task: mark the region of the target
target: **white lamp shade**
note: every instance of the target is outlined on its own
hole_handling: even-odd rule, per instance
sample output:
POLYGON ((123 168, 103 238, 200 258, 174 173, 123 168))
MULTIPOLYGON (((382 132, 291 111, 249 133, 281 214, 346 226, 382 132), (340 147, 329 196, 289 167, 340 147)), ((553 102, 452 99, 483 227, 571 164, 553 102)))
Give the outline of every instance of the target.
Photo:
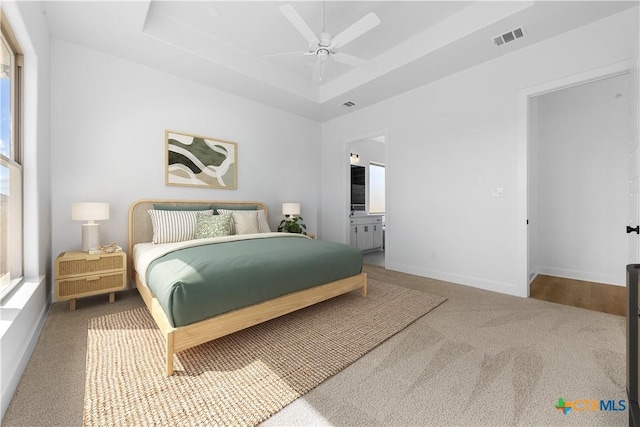
POLYGON ((108 220, 109 218, 109 203, 100 203, 82 202, 80 203, 72 203, 72 220, 85 220, 89 221, 108 220))
POLYGON ((298 203, 283 203, 282 207, 282 211, 283 215, 299 215, 300 213, 300 204, 298 203))

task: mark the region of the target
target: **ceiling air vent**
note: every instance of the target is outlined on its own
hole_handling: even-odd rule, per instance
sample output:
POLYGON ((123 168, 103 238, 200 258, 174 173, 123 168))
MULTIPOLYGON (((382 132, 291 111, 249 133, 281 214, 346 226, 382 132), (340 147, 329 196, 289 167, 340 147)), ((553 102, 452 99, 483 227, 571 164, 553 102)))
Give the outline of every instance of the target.
POLYGON ((523 37, 526 35, 523 25, 517 28, 500 35, 491 38, 492 42, 497 46, 501 46, 502 45, 523 37))
POLYGON ((355 106, 355 103, 351 101, 347 101, 342 104, 343 107, 348 108, 355 106))

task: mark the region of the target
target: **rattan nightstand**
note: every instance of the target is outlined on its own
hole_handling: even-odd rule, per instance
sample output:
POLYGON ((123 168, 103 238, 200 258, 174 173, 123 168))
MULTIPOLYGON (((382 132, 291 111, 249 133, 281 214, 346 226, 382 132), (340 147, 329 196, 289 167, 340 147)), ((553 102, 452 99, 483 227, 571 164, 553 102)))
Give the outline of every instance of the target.
POLYGON ((55 261, 55 297, 57 301, 70 300, 70 310, 75 310, 77 298, 86 296, 109 293, 109 302, 115 302, 115 291, 125 289, 127 284, 127 273, 126 252, 105 253, 92 255, 85 252, 62 252, 55 261))

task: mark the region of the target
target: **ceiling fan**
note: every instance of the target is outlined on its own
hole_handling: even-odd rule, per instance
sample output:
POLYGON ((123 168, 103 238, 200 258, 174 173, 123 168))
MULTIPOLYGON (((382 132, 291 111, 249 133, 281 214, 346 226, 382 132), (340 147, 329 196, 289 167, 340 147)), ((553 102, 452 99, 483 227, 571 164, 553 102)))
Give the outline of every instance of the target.
POLYGON ((338 49, 382 23, 379 18, 373 11, 369 13, 334 37, 330 34, 324 31, 324 3, 323 1, 322 20, 322 32, 317 36, 293 6, 289 4, 281 5, 279 8, 282 13, 305 39, 308 43, 308 51, 289 52, 267 55, 265 57, 296 54, 309 55, 316 55, 317 59, 315 65, 313 75, 314 80, 322 80, 327 60, 330 57, 336 61, 343 63, 353 67, 370 67, 374 62, 351 55, 339 52, 338 49))

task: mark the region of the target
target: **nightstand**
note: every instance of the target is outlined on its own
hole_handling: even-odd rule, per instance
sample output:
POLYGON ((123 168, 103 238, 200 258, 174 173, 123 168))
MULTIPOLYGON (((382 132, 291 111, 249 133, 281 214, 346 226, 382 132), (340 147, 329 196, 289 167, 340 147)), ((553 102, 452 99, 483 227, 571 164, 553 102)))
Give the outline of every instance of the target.
POLYGON ((109 293, 109 303, 115 302, 115 291, 124 290, 127 284, 127 273, 126 252, 92 254, 85 252, 62 252, 55 261, 55 297, 57 301, 70 300, 70 311, 76 310, 76 299, 80 297, 109 293))

